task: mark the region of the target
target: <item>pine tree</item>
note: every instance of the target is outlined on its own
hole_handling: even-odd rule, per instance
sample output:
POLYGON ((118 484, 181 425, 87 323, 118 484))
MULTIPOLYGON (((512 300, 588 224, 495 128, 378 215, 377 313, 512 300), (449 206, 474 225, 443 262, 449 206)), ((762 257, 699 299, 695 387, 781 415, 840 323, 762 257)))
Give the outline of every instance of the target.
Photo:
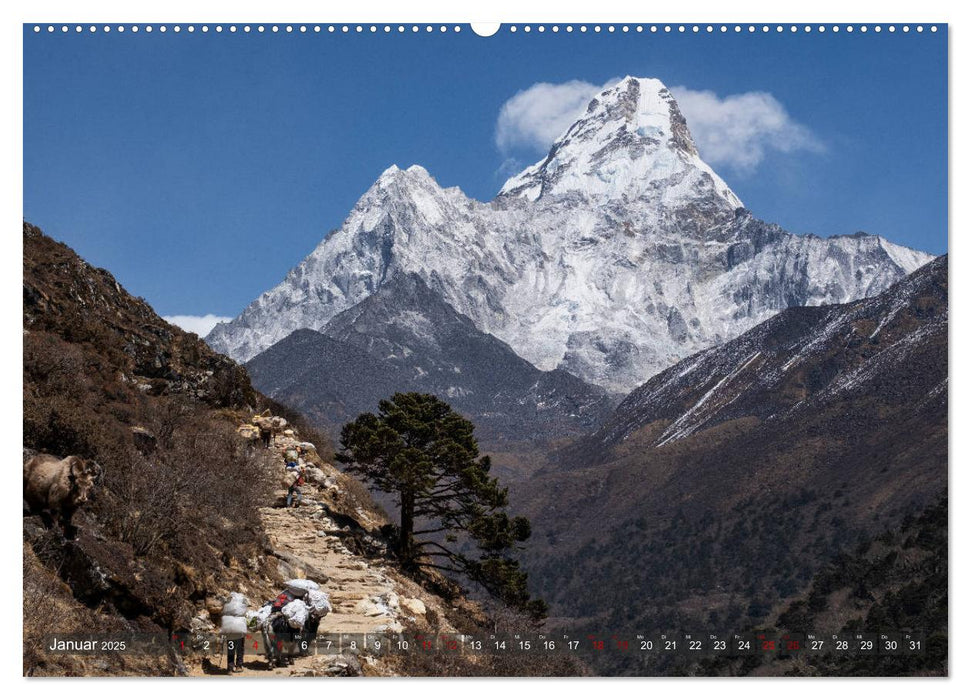
POLYGON ((509 490, 500 486, 497 479, 489 476, 490 457, 480 456, 473 424, 433 395, 414 393, 397 393, 389 400, 380 401, 378 414, 364 413, 343 427, 337 460, 377 489, 395 496, 401 513, 396 545, 397 553, 404 567, 414 569, 426 567, 462 575, 477 582, 502 601, 540 618, 546 614, 546 603, 529 597, 526 574, 510 553, 530 536, 530 522, 524 517, 511 517, 506 511, 509 490), (475 556, 455 547, 461 535, 476 549, 475 556))

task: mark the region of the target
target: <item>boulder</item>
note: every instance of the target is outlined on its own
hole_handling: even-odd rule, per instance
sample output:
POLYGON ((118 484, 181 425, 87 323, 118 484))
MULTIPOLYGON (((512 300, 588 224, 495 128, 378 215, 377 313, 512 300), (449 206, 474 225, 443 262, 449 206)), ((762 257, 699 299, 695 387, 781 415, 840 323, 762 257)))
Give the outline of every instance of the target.
POLYGON ((214 632, 215 628, 208 611, 202 610, 190 621, 189 630, 194 634, 205 634, 214 632))
POLYGON ((393 618, 399 609, 399 602, 398 597, 395 593, 391 592, 377 596, 373 596, 358 603, 356 609, 360 614, 371 617, 385 616, 393 618))
POLYGON ((398 622, 394 620, 386 624, 375 627, 375 631, 390 634, 401 634, 404 630, 403 626, 398 622))
POLYGON ((364 616, 373 617, 386 616, 390 613, 385 606, 371 599, 366 599, 359 602, 356 607, 356 612, 364 616))
POLYGON ((311 668, 305 671, 302 675, 309 676, 321 676, 338 677, 361 676, 362 670, 360 662, 355 656, 349 655, 337 655, 335 656, 322 658, 313 662, 311 668))
POLYGON ((131 429, 132 435, 136 448, 144 455, 152 454, 155 450, 157 445, 157 439, 150 431, 143 427, 134 425, 131 429))
POLYGON ((399 600, 401 609, 411 616, 420 617, 424 616, 426 613, 426 606, 420 599, 403 597, 399 600))
POLYGON ((190 620, 189 627, 189 644, 192 649, 199 651, 203 650, 207 648, 207 642, 211 642, 216 633, 216 627, 213 623, 207 611, 203 610, 190 620))
POLYGON ((306 467, 305 473, 308 482, 320 486, 326 486, 326 476, 322 470, 314 466, 306 467))

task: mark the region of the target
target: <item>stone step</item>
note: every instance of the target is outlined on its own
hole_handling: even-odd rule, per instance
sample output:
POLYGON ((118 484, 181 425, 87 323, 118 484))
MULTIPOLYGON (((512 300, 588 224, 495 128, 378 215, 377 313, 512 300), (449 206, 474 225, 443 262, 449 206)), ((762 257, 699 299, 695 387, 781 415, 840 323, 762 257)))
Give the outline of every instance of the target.
POLYGON ((394 591, 395 586, 386 576, 383 567, 379 572, 374 570, 365 561, 348 550, 335 537, 322 537, 318 533, 325 529, 321 523, 310 518, 311 509, 287 509, 266 507, 260 510, 262 520, 273 548, 291 556, 295 565, 318 571, 329 577, 324 589, 329 593, 333 611, 322 620, 319 633, 370 633, 395 622, 394 618, 385 614, 369 616, 360 612, 373 597, 386 595, 394 591))

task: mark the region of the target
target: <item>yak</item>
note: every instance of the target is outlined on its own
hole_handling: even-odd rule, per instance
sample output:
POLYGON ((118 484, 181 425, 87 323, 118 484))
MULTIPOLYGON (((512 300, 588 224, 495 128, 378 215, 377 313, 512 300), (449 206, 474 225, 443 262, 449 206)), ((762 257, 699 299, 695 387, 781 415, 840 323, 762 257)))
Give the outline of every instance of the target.
POLYGON ((92 493, 102 474, 102 469, 95 461, 73 456, 62 458, 43 453, 29 454, 25 451, 24 471, 24 499, 31 510, 40 513, 48 524, 53 524, 53 515, 58 514, 66 538, 71 539, 76 535, 76 529, 71 522, 74 512, 92 497, 92 493))

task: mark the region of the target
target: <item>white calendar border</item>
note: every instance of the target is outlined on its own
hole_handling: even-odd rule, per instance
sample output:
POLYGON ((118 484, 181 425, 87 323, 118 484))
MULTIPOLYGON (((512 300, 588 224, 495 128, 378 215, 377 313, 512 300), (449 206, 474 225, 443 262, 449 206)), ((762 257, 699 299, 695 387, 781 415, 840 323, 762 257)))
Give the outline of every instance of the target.
MULTIPOLYGON (((328 6, 323 3, 241 0, 231 4, 188 0, 136 4, 105 0, 52 0, 4 8, 2 88, 7 99, 3 117, 7 142, 3 193, 5 237, 0 272, 5 291, 0 296, 0 328, 8 342, 2 343, 0 386, 6 398, 3 419, 20 421, 16 413, 21 379, 20 358, 20 243, 10 244, 22 215, 22 22, 211 22, 215 20, 293 22, 484 22, 607 23, 720 22, 801 23, 950 22, 950 123, 969 123, 967 54, 971 27, 955 3, 932 0, 917 2, 884 1, 869 11, 844 0, 816 0, 802 4, 744 0, 657 4, 616 0, 544 3, 521 0, 494 0, 476 5, 438 0, 408 2, 366 1, 328 6)), ((404 679, 370 682, 331 679, 287 680, 292 685, 232 681, 234 696, 264 698, 268 692, 336 694, 367 698, 459 696, 464 700, 512 695, 533 697, 644 696, 650 692, 683 697, 747 698, 754 693, 784 694, 795 699, 880 693, 880 700, 911 699, 917 692, 969 697, 971 668, 951 653, 950 680, 891 679, 863 680, 820 679, 810 682, 793 679, 590 679, 482 680, 404 679), (312 690, 309 683, 326 684, 312 690)), ((968 424, 969 369, 952 361, 950 446, 951 468, 951 533, 950 638, 970 628, 967 600, 954 594, 969 590, 967 547, 971 509, 962 506, 968 501, 969 433, 953 428, 968 424), (955 542, 961 542, 965 553, 960 557, 955 542)), ((143 698, 207 695, 224 691, 228 686, 207 687, 211 681, 87 679, 79 683, 61 679, 18 686, 33 697, 63 696, 65 692, 114 697, 136 693, 143 698)), ((968 335, 971 277, 962 234, 949 237, 951 298, 951 358, 971 357, 968 335)), ((16 489, 7 487, 3 515, 7 571, 19 571, 20 528, 16 489)), ((968 137, 955 128, 950 135, 951 192, 968 191, 968 137)), ((22 677, 21 646, 10 643, 1 665, 7 677, 22 677)), ((951 230, 968 221, 967 197, 951 197, 951 230)), ((2 591, 5 602, 22 598, 19 582, 4 576, 2 591)), ((8 467, 20 456, 12 440, 3 449, 8 467)))

